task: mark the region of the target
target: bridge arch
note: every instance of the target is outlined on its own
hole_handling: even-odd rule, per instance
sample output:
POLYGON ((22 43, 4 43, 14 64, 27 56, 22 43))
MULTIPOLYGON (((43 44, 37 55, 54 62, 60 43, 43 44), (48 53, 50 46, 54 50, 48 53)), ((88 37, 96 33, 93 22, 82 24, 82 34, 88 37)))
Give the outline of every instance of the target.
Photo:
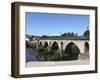
POLYGON ((80 50, 78 46, 73 42, 71 42, 66 45, 64 53, 66 60, 74 60, 78 59, 78 55, 80 54, 80 50))
POLYGON ((44 48, 47 48, 48 46, 48 42, 45 42, 44 44, 44 48))
POLYGON ((85 42, 84 47, 84 51, 87 55, 89 52, 89 43, 87 42, 85 42))
POLYGON ((41 41, 39 44, 39 47, 42 47, 43 45, 41 41))
POLYGON ((51 50, 54 51, 56 50, 59 49, 58 43, 55 41, 52 43, 51 50))
POLYGON ((35 48, 36 48, 37 44, 37 42, 33 42, 32 46, 35 48))
MULTIPOLYGON (((58 48, 61 50, 65 51, 66 46, 70 43, 71 43, 71 42, 76 44, 79 49, 81 54, 84 54, 86 50, 85 45, 86 47, 89 46, 89 40, 53 40, 49 39, 51 40, 39 40, 39 43, 42 42, 42 46, 45 47, 43 46, 47 44, 48 48, 50 48, 51 51, 51 48, 54 42, 56 42, 58 44, 58 48)), ((36 46, 37 46, 37 40, 36 41, 32 41, 33 45, 36 46), (34 44, 35 42, 36 44, 34 44)), ((89 49, 89 47, 87 48, 89 49)), ((89 51, 90 50, 88 50, 88 51, 89 51)))

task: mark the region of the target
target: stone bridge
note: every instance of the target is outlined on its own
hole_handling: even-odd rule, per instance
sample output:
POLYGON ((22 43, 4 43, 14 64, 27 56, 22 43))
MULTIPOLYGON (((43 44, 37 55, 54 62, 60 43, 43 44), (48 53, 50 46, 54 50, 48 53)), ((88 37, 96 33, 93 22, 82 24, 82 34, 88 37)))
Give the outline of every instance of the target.
POLYGON ((30 42, 38 47, 40 46, 51 47, 51 48, 56 45, 56 47, 57 45, 60 50, 64 50, 65 51, 68 45, 69 46, 70 44, 70 47, 73 43, 74 44, 79 48, 81 54, 88 53, 89 53, 89 40, 81 39, 77 40, 79 39, 69 40, 59 40, 61 39, 58 40, 54 39, 56 40, 44 39, 41 39, 37 40, 32 40, 34 41, 30 42))

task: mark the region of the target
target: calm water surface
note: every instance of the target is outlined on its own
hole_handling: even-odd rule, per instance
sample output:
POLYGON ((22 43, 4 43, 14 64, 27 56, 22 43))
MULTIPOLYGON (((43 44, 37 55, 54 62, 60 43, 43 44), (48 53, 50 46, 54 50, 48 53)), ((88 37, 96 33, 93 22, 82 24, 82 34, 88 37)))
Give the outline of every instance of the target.
POLYGON ((27 49, 26 52, 26 62, 35 61, 39 61, 38 57, 36 53, 30 49, 27 49))

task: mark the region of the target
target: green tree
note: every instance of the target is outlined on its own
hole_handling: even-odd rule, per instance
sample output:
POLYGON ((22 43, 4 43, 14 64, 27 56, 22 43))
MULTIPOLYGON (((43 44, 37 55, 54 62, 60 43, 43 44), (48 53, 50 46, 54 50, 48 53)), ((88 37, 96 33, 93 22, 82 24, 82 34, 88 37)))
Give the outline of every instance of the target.
POLYGON ((75 36, 78 37, 78 35, 79 34, 75 33, 75 36))
POLYGON ((89 34, 90 34, 89 30, 87 30, 83 33, 83 37, 86 39, 89 39, 89 34))
POLYGON ((65 37, 69 35, 66 33, 61 34, 62 37, 65 37))
POLYGON ((74 37, 75 36, 73 31, 72 33, 71 31, 71 36, 74 37))
POLYGON ((31 45, 27 40, 26 42, 26 48, 30 48, 31 46, 31 45))
POLYGON ((76 45, 74 43, 71 48, 72 50, 72 59, 74 60, 78 59, 78 55, 80 52, 80 51, 76 45))

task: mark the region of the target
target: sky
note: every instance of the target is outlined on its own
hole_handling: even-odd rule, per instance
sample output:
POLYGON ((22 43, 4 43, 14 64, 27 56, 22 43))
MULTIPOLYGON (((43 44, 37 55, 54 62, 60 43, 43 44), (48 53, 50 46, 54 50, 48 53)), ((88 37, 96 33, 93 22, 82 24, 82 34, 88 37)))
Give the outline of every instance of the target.
POLYGON ((33 35, 41 36, 43 35, 47 35, 51 36, 56 35, 60 35, 61 33, 72 32, 77 33, 79 35, 83 35, 84 31, 88 29, 86 28, 89 27, 89 15, 83 15, 67 14, 57 14, 51 13, 53 14, 49 13, 38 13, 30 12, 26 12, 25 16, 25 20, 26 24, 25 23, 26 27, 26 34, 33 35))

